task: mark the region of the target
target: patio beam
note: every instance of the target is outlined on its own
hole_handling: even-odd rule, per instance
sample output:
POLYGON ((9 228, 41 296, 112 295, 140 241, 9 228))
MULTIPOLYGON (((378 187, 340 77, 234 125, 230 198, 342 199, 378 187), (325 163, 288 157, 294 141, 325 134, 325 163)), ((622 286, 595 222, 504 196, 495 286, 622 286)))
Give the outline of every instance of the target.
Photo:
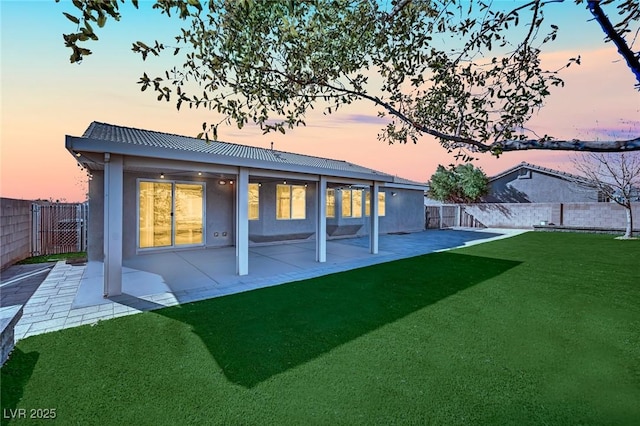
POLYGON ((248 204, 248 196, 249 174, 247 168, 239 167, 237 174, 235 217, 236 227, 235 240, 236 238, 236 273, 239 275, 248 275, 248 260, 249 256, 248 247, 249 243, 248 204))
POLYGON ((122 266, 123 212, 123 156, 104 153, 104 160, 105 167, 104 172, 104 292, 104 297, 116 296, 122 294, 122 266))
POLYGON ((195 176, 197 172, 217 174, 226 174, 233 175, 237 173, 237 167, 222 165, 212 164, 201 162, 190 162, 177 160, 161 159, 154 159, 148 158, 127 156, 124 161, 124 167, 126 168, 154 171, 162 171, 166 172, 175 171, 177 172, 192 171, 195 176))
POLYGON ((307 173, 298 173, 274 170, 257 169, 253 168, 248 170, 254 181, 255 180, 259 182, 260 178, 279 180, 304 181, 312 182, 319 180, 318 175, 315 175, 307 173))
POLYGON ((318 210, 316 216, 317 220, 316 225, 316 261, 322 263, 326 262, 327 235, 326 230, 326 201, 327 181, 325 176, 320 176, 317 185, 317 208, 318 210))

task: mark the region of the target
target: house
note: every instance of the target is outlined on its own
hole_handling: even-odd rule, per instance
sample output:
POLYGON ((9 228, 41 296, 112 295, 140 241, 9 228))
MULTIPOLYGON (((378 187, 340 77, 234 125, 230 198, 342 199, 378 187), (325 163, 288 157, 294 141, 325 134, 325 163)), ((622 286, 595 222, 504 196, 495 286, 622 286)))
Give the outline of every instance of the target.
POLYGON ((122 290, 122 260, 156 251, 236 246, 236 274, 249 274, 248 245, 313 238, 316 242, 315 261, 326 262, 326 239, 370 235, 370 253, 378 253, 378 233, 409 232, 424 229, 423 185, 348 162, 223 142, 210 142, 191 137, 93 122, 81 137, 66 136, 66 147, 92 176, 89 185, 89 231, 88 254, 90 261, 104 262, 104 295, 119 295, 122 290))
POLYGON ((489 179, 489 190, 487 195, 482 198, 482 202, 493 203, 538 203, 561 202, 565 203, 574 202, 590 202, 607 201, 592 183, 584 178, 563 172, 523 162, 489 179))

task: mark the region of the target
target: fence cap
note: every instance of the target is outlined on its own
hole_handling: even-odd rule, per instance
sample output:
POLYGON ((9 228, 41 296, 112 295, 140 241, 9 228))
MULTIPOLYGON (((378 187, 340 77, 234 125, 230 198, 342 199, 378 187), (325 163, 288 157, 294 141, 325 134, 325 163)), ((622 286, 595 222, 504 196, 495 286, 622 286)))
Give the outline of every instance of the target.
POLYGON ((18 320, 22 315, 23 305, 11 305, 13 306, 0 307, 0 332, 4 331, 16 318, 16 316, 18 320))

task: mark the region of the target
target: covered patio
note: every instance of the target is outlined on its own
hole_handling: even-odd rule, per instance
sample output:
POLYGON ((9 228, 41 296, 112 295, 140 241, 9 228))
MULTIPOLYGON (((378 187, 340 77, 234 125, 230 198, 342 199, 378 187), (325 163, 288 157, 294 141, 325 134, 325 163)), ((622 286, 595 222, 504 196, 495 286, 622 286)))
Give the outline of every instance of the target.
POLYGON ((323 263, 315 262, 315 241, 253 246, 249 248, 249 258, 253 266, 248 275, 238 276, 235 270, 235 247, 229 247, 158 252, 125 259, 122 273, 123 291, 119 296, 101 297, 104 279, 102 262, 92 261, 83 266, 58 262, 24 307, 24 313, 15 329, 16 340, 33 335, 97 322, 131 314, 302 280, 390 261, 513 236, 526 231, 495 229, 453 229, 449 230, 432 230, 410 233, 384 234, 380 236, 380 253, 374 257, 369 254, 369 237, 327 241, 327 261, 323 263))
MULTIPOLYGON (((326 262, 329 255, 327 244, 331 238, 368 236, 368 255, 378 255, 380 234, 392 232, 412 232, 424 229, 423 195, 426 185, 344 161, 217 141, 206 143, 199 138, 93 122, 81 137, 67 136, 65 144, 78 163, 90 173, 89 192, 88 277, 102 277, 102 287, 90 286, 96 292, 91 298, 126 296, 125 276, 132 277, 132 270, 154 274, 153 265, 160 264, 172 271, 182 271, 185 262, 197 269, 192 286, 199 288, 201 283, 244 283, 244 279, 226 276, 230 265, 234 265, 233 275, 244 276, 264 261, 259 250, 250 251, 251 243, 268 242, 315 241, 313 252, 305 246, 295 253, 307 253, 310 261, 279 258, 272 270, 287 274, 289 267, 299 261, 303 269, 313 269, 326 262), (214 256, 188 260, 203 253, 214 253, 213 249, 219 249, 214 256), (217 280, 208 273, 212 267, 224 277, 217 280), (232 258, 227 247, 235 247, 232 258), (179 251, 184 254, 166 254, 179 251)), ((174 283, 164 279, 148 281, 169 285, 174 283)))
POLYGON ((416 233, 387 234, 380 236, 380 249, 377 256, 370 256, 369 237, 351 238, 327 241, 327 261, 322 263, 315 262, 316 241, 308 241, 249 246, 249 261, 252 267, 248 275, 238 275, 235 268, 236 251, 234 247, 169 251, 137 256, 123 261, 122 294, 106 298, 100 295, 104 280, 102 262, 90 261, 83 275, 72 308, 80 308, 116 302, 136 307, 155 308, 148 303, 157 302, 159 307, 205 299, 329 274, 399 259, 481 242, 512 235, 513 231, 497 230, 430 230, 416 233))

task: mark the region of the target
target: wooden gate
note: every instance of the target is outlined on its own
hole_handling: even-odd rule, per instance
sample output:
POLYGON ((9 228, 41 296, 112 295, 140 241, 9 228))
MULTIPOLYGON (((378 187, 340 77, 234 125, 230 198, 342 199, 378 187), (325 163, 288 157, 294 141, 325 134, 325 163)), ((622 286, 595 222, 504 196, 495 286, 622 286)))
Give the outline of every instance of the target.
POLYGON ((425 207, 425 229, 438 229, 456 227, 462 227, 485 228, 485 226, 472 215, 466 211, 464 205, 429 205, 425 207))

